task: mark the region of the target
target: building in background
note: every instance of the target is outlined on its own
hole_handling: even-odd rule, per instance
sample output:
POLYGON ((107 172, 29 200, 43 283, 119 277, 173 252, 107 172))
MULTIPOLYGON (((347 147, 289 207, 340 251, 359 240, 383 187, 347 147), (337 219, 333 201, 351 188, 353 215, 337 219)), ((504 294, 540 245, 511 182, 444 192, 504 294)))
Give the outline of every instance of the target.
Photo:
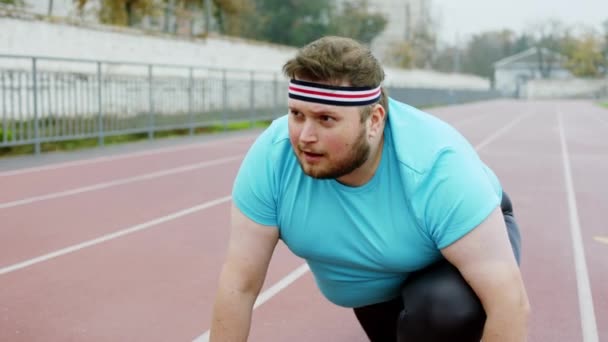
POLYGON ((555 52, 542 48, 533 47, 522 52, 502 59, 494 63, 495 84, 495 88, 500 91, 503 95, 518 98, 525 97, 527 83, 532 80, 543 79, 568 79, 573 77, 571 73, 564 67, 565 57, 555 52))

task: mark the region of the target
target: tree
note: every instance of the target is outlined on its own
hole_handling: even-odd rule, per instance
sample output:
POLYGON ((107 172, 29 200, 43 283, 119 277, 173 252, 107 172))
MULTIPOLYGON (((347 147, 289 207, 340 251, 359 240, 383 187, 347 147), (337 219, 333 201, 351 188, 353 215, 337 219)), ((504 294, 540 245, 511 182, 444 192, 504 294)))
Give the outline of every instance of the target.
POLYGON ((246 35, 250 25, 249 20, 254 16, 254 5, 252 1, 248 0, 213 0, 214 9, 213 11, 213 15, 218 25, 219 32, 223 34, 235 36, 241 36, 246 35))
POLYGON ((324 0, 251 0, 251 8, 239 16, 243 30, 242 35, 247 38, 271 42, 284 45, 297 46, 302 46, 324 35, 338 35, 350 37, 365 43, 368 43, 384 29, 386 22, 384 17, 376 13, 370 13, 367 4, 367 0, 354 0, 346 1, 340 6, 336 6, 334 1, 324 0))
POLYGON ((432 65, 433 69, 443 72, 461 72, 462 57, 464 53, 462 49, 457 46, 448 46, 443 48, 438 51, 432 65))
MULTIPOLYGON (((158 12, 158 8, 153 0, 101 0, 100 7, 98 15, 100 22, 106 24, 124 26, 133 26, 141 20, 145 16, 153 15, 154 17, 158 12)), ((79 11, 82 12, 89 0, 74 0, 79 11)))
POLYGON ((17 6, 22 6, 24 5, 24 1, 22 0, 0 0, 0 4, 10 5, 17 6))
POLYGON ((409 42, 405 41, 395 45, 390 52, 389 59, 389 64, 402 68, 415 68, 415 53, 414 48, 409 42))
POLYGON ((606 19, 603 23, 603 34, 602 53, 604 60, 605 66, 603 71, 603 75, 608 75, 608 19, 606 19))
POLYGON ((563 45, 569 35, 571 34, 569 29, 559 20, 555 19, 549 19, 549 20, 538 22, 531 25, 528 29, 528 34, 534 39, 537 52, 538 64, 538 70, 542 78, 550 78, 553 66, 554 66, 560 63, 558 56, 563 50, 563 45), (549 54, 545 52, 549 50, 549 54))
POLYGON ((601 75, 607 66, 606 61, 603 55, 601 38, 592 32, 587 32, 584 36, 574 42, 572 52, 569 56, 566 66, 575 76, 582 77, 597 77, 601 75))
POLYGON ((469 73, 493 79, 494 75, 494 69, 493 64, 497 61, 510 55, 517 53, 515 45, 516 40, 513 32, 509 30, 504 30, 500 31, 489 31, 474 35, 463 52, 462 65, 462 72, 469 73))
POLYGON ((248 22, 248 29, 245 33, 245 37, 286 45, 290 45, 301 46, 325 34, 327 30, 332 6, 330 2, 326 0, 253 0, 254 10, 247 18, 248 22))
POLYGON ((387 24, 387 20, 381 13, 370 13, 367 0, 359 0, 345 3, 343 8, 340 12, 333 16, 329 23, 328 32, 330 34, 349 37, 368 44, 379 34, 383 31, 387 24))
POLYGON ((388 65, 407 68, 431 68, 437 57, 437 32, 439 25, 439 20, 431 14, 430 1, 420 1, 421 8, 417 16, 412 16, 410 12, 410 7, 409 3, 405 3, 406 19, 406 28, 403 40, 400 42, 393 42, 393 47, 389 49, 383 61, 388 65))
POLYGON ((156 7, 153 0, 102 0, 102 4, 99 16, 102 23, 126 26, 132 26, 141 21, 142 17, 148 15, 156 15, 155 11, 156 7))

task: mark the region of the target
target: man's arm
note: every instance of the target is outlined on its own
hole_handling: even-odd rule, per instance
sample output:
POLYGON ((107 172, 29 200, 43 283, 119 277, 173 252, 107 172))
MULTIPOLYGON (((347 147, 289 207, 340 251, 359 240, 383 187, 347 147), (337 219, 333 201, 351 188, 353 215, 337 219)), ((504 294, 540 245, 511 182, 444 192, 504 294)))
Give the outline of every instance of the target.
POLYGON ((525 341, 527 337, 527 322, 530 308, 526 292, 519 268, 514 257, 507 234, 502 212, 497 207, 488 218, 472 231, 451 245, 442 250, 443 255, 457 268, 481 300, 487 316, 483 334, 483 342, 518 342, 525 341))
POLYGON ((227 256, 221 272, 218 291, 215 301, 210 333, 210 341, 214 342, 229 341, 233 342, 240 341, 246 341, 249 333, 253 306, 263 284, 271 257, 278 241, 279 235, 277 228, 259 225, 245 216, 233 205, 231 211, 231 232, 227 256))

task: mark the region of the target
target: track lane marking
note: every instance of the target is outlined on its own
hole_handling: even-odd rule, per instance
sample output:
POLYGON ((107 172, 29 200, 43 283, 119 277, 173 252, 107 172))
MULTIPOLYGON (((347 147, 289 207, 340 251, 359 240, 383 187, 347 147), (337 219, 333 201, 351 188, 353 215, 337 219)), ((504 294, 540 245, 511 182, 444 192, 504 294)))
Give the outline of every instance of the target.
POLYGON ((160 224, 173 220, 228 202, 233 197, 229 196, 225 196, 177 212, 151 220, 144 223, 133 226, 80 243, 63 248, 50 253, 46 254, 8 266, 0 268, 0 276, 12 272, 46 261, 90 247, 131 234, 154 227, 160 224))
POLYGON ((579 301, 579 311, 583 338, 583 342, 598 342, 599 338, 597 328, 591 289, 586 261, 584 247, 573 182, 569 156, 562 119, 562 115, 561 110, 557 109, 558 126, 562 156, 564 180, 565 182, 569 215, 570 228, 574 259, 577 284, 577 290, 579 301))
MULTIPOLYGON (((281 279, 269 288, 261 293, 256 300, 253 307, 253 310, 260 306, 269 300, 276 295, 281 291, 293 283, 309 271, 308 265, 306 263, 301 265, 297 268, 281 279)), ((210 330, 208 330, 193 340, 193 342, 208 342, 209 340, 210 330)))
POLYGON ((496 140, 497 139, 523 120, 525 118, 530 115, 529 113, 527 114, 523 114, 519 116, 508 124, 500 129, 496 131, 481 142, 475 146, 476 150, 479 151, 496 140))
POLYGON ((130 158, 182 151, 184 150, 193 149, 231 142, 237 142, 243 140, 249 140, 256 137, 255 133, 250 135, 238 136, 240 137, 219 139, 198 143, 176 146, 151 149, 147 149, 143 151, 131 152, 123 153, 119 155, 106 156, 74 161, 54 163, 50 165, 24 168, 14 170, 0 171, 0 177, 6 177, 36 172, 86 165, 130 158))
POLYGON ((3 203, 0 203, 0 209, 5 209, 34 203, 42 201, 60 198, 79 194, 87 192, 100 190, 116 186, 153 179, 161 177, 195 170, 228 163, 242 159, 244 155, 240 154, 218 159, 196 163, 150 173, 146 173, 135 176, 118 179, 112 181, 100 183, 59 192, 50 193, 46 194, 3 203))
POLYGON ((608 237, 599 236, 595 236, 597 237, 594 237, 594 240, 601 243, 608 245, 608 237))

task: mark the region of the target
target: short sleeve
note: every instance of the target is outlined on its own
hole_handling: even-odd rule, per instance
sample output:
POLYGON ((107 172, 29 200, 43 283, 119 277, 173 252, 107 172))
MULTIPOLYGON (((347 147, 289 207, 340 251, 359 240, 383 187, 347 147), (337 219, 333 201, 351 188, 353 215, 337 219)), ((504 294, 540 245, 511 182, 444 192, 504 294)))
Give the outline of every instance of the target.
POLYGON ((500 203, 502 191, 499 184, 473 150, 463 149, 459 150, 451 149, 446 149, 439 152, 432 168, 424 179, 418 192, 415 209, 423 227, 439 249, 445 248, 469 232, 485 220, 489 215, 500 203))
POLYGON ((249 149, 239 169, 235 180, 233 186, 232 194, 234 203, 241 211, 246 216, 258 224, 269 226, 277 226, 277 215, 275 175, 273 160, 273 134, 272 136, 273 127, 271 126, 257 138, 253 145, 249 149))

